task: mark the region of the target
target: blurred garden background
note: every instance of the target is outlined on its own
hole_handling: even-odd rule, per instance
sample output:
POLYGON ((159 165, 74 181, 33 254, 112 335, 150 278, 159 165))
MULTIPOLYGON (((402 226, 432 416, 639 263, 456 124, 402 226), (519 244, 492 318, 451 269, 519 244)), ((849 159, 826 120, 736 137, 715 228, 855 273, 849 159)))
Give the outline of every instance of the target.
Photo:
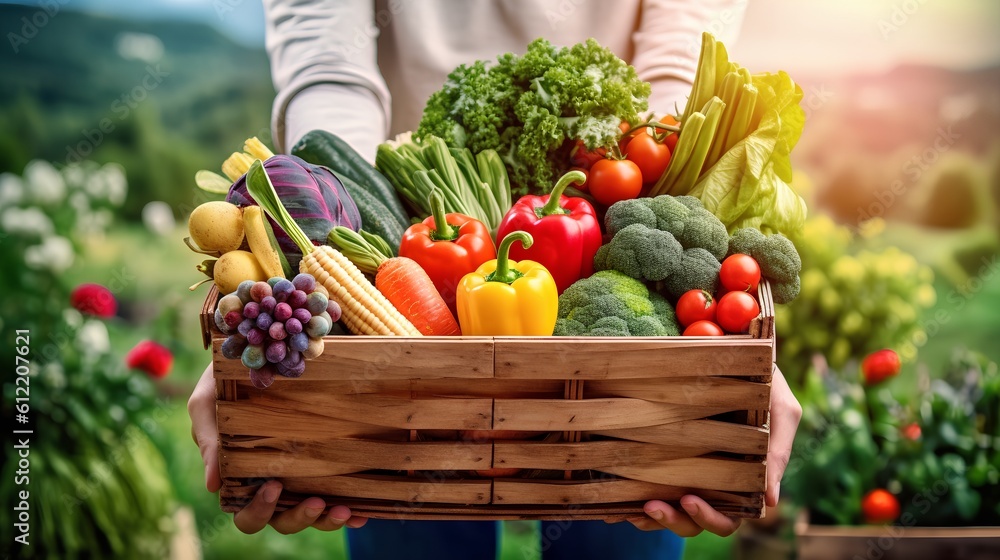
MULTIPOLYGON (((261 4, 239 0, 189 1, 49 0, 0 5, 0 27, 5 38, 0 61, 0 326, 3 362, 14 364, 15 331, 30 329, 32 354, 32 546, 39 557, 275 557, 344 556, 343 534, 240 534, 204 487, 203 463, 191 438, 185 400, 210 358, 203 348, 197 319, 206 287, 191 293, 200 260, 183 245, 187 213, 210 196, 194 188, 194 172, 217 167, 254 134, 270 145, 269 118, 273 92, 264 48, 261 4), (73 309, 70 293, 87 283, 103 285, 113 294, 114 309, 73 309), (170 354, 149 354, 149 340, 170 354)), ((804 505, 818 523, 861 524, 861 495, 885 486, 904 502, 946 470, 962 473, 965 484, 952 484, 935 515, 917 516, 917 525, 1000 525, 1000 425, 998 421, 1000 342, 1000 52, 1000 4, 986 0, 821 1, 759 0, 749 2, 740 40, 729 48, 731 57, 754 71, 785 69, 802 85, 808 125, 794 153, 796 188, 808 199, 811 219, 795 241, 803 258, 802 296, 778 314, 778 362, 807 410, 787 483, 788 511, 804 505), (859 382, 859 360, 879 348, 894 348, 904 360, 901 374, 875 388, 859 382), (810 488, 806 482, 825 470, 839 475, 810 488)), ((538 558, 537 526, 527 522, 506 524, 503 558, 538 558)), ((736 553, 738 539, 703 535, 689 541, 688 558, 727 558, 736 553)), ((25 550, 8 538, 16 463, 6 450, 3 477, 5 552, 18 558, 25 550)), ((14 417, 14 375, 4 378, 4 418, 14 417)))

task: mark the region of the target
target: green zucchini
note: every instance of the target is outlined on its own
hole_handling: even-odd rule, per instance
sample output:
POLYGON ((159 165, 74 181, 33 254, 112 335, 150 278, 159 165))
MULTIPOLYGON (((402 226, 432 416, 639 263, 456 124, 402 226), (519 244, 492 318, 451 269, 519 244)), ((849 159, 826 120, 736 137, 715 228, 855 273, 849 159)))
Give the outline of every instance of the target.
POLYGON ((343 174, 334 172, 336 176, 340 179, 358 208, 361 219, 363 229, 367 232, 375 234, 387 241, 393 249, 398 251, 404 229, 394 218, 382 202, 373 194, 343 174))
POLYGON ((299 140, 291 150, 291 154, 311 163, 328 167, 340 176, 345 176, 359 185, 380 201, 388 211, 387 217, 392 217, 403 229, 409 225, 409 217, 404 208, 393 187, 385 177, 362 157, 341 138, 325 130, 314 130, 309 132, 299 140))

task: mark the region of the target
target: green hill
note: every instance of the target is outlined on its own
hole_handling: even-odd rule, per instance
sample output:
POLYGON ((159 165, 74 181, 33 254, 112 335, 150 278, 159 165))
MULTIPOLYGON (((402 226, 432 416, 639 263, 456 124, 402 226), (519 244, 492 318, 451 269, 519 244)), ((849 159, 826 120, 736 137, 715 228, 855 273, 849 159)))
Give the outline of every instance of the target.
POLYGON ((200 168, 217 169, 223 158, 239 147, 248 135, 269 136, 269 114, 274 93, 265 52, 237 44, 209 26, 194 23, 133 21, 61 11, 34 32, 22 28, 39 9, 24 6, 0 5, 0 27, 10 50, 0 60, 4 84, 0 91, 0 171, 20 172, 30 159, 41 158, 62 164, 80 159, 121 162, 127 172, 131 191, 124 211, 133 219, 149 199, 165 200, 183 214, 195 201, 192 176, 200 168), (154 60, 129 59, 129 49, 117 48, 123 36, 148 40, 150 34, 162 42, 162 55, 154 60), (11 32, 23 38, 13 53, 11 32))

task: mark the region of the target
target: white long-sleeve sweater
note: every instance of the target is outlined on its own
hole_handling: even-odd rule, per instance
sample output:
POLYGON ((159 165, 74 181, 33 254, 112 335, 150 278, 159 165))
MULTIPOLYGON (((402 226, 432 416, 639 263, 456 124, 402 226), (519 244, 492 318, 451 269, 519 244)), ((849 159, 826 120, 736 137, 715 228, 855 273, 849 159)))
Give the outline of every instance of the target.
POLYGON ((272 0, 264 0, 267 23, 266 44, 277 94, 272 113, 273 140, 278 150, 285 151, 310 129, 325 129, 340 135, 369 160, 373 160, 376 146, 388 137, 415 128, 429 95, 441 87, 448 73, 460 64, 480 59, 494 59, 503 52, 523 53, 530 42, 541 36, 562 47, 593 38, 636 67, 640 77, 652 84, 650 108, 660 114, 673 112, 675 102, 682 110, 694 76, 703 31, 711 31, 724 42, 735 41, 747 0, 272 0))

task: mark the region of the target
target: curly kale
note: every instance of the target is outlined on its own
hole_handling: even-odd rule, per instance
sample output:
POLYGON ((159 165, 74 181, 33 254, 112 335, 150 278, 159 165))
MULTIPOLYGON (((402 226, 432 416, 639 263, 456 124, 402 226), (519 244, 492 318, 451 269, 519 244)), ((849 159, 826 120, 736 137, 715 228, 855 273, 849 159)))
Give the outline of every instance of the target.
POLYGON ((802 264, 800 257, 793 243, 782 234, 766 235, 755 228, 744 228, 736 231, 729 240, 728 255, 740 253, 751 256, 760 266, 762 276, 770 281, 773 301, 780 304, 789 303, 797 297, 800 287, 799 273, 801 272, 802 264))
POLYGON ((567 158, 561 155, 574 140, 580 139, 590 148, 613 145, 620 132, 618 126, 621 121, 638 122, 638 113, 647 109, 650 86, 639 79, 636 70, 592 39, 568 48, 558 48, 542 38, 530 43, 525 55, 503 54, 489 67, 484 61, 460 66, 451 73, 442 88, 431 96, 415 134, 417 139, 432 135, 443 138, 451 147, 467 147, 475 152, 493 148, 500 153, 509 170, 516 192, 545 189, 565 171, 567 158))
POLYGON ((559 309, 555 332, 556 336, 677 336, 680 332, 673 309, 663 297, 649 290, 643 283, 616 271, 602 271, 571 285, 559 298, 559 309))

